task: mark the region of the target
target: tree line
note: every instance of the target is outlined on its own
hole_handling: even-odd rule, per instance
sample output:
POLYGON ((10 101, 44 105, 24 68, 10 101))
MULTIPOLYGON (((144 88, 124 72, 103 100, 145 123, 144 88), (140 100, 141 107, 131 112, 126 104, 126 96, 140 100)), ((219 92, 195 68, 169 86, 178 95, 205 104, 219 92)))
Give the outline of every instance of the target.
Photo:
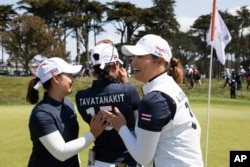
MULTIPOLYGON (((169 42, 174 56, 180 59, 183 65, 188 64, 195 64, 202 74, 209 74, 210 46, 207 45, 206 40, 211 18, 211 14, 199 16, 187 32, 182 32, 174 11, 175 0, 152 0, 152 7, 146 8, 141 8, 130 2, 126 2, 114 1, 103 4, 98 1, 78 0, 45 0, 41 1, 33 0, 20 0, 15 5, 0 5, 0 26, 1 44, 10 56, 8 61, 16 62, 20 62, 27 71, 30 71, 29 63, 35 56, 40 55, 44 57, 58 56, 67 59, 71 59, 70 54, 66 49, 66 39, 70 36, 76 40, 76 46, 77 50, 76 61, 81 64, 89 59, 89 33, 93 32, 93 38, 96 43, 96 37, 107 31, 102 27, 106 24, 112 24, 117 32, 120 36, 120 42, 115 44, 118 48, 124 44, 133 44, 142 36, 149 33, 153 33, 161 36, 169 42)), ((219 11, 230 32, 232 39, 225 49, 226 57, 226 62, 225 67, 236 68, 240 65, 246 67, 250 67, 250 11, 247 6, 242 6, 234 15, 226 11, 219 11)), ((213 56, 213 76, 218 76, 224 67, 217 61, 217 56, 213 56)), ((128 65, 129 61, 122 57, 128 65)))

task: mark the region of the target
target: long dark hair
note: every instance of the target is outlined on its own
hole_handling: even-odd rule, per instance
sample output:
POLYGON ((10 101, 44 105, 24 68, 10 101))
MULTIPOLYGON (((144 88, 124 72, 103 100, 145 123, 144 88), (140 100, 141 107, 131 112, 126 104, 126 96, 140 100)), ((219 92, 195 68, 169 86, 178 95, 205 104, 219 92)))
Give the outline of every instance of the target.
MULTIPOLYGON (((36 77, 36 78, 31 79, 29 82, 26 96, 26 101, 30 103, 31 104, 36 104, 38 102, 39 98, 39 91, 35 89, 34 88, 34 87, 37 83, 38 81, 39 83, 40 79, 36 77)), ((43 82, 43 87, 45 90, 49 90, 48 89, 50 86, 50 80, 52 79, 49 80, 44 83, 43 82)))
POLYGON ((183 83, 184 74, 184 70, 182 65, 179 59, 172 57, 169 64, 168 64, 166 69, 168 74, 168 75, 172 76, 176 83, 180 85, 181 84, 183 83))

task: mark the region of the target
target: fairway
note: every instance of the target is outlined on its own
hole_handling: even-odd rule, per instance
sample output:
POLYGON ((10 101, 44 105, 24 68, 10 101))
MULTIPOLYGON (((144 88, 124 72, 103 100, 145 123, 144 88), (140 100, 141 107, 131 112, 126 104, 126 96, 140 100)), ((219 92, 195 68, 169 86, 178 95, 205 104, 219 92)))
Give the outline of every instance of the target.
MULTIPOLYGON (((208 152, 208 167, 229 167, 229 150, 250 150, 250 146, 249 142, 250 136, 250 125, 249 127, 250 116, 249 105, 243 105, 235 106, 224 104, 217 104, 215 105, 211 104, 210 109, 209 129, 208 152)), ((22 105, 6 106, 0 105, 0 112, 1 116, 0 121, 0 139, 1 137, 0 144, 1 151, 0 160, 0 167, 6 167, 10 166, 15 167, 20 167, 27 166, 27 162, 31 151, 31 142, 29 137, 28 124, 28 120, 32 105, 22 105)), ((205 161, 206 132, 207 116, 207 105, 194 102, 190 104, 201 125, 202 129, 201 142, 204 160, 205 161)), ((78 114, 78 118, 80 126, 80 135, 88 131, 88 126, 81 120, 78 114)), ((81 152, 82 167, 86 166, 87 162, 87 149, 81 152)))

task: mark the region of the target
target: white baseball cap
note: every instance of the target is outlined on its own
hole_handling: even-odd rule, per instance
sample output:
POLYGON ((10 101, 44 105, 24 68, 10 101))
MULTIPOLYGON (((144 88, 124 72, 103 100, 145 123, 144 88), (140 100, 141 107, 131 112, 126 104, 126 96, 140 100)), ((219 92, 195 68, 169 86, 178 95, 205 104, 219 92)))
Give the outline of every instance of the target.
POLYGON ((104 69, 106 63, 109 63, 119 61, 119 63, 123 64, 123 62, 119 59, 119 55, 117 50, 113 44, 101 43, 97 45, 91 51, 91 61, 93 65, 100 65, 100 69, 104 69))
POLYGON ((36 73, 36 78, 37 76, 40 80, 34 87, 34 89, 38 89, 44 83, 53 77, 54 76, 63 73, 77 74, 82 69, 82 65, 72 65, 68 63, 61 58, 57 57, 53 57, 45 60, 38 66, 36 73))
POLYGON ((123 54, 129 56, 138 55, 142 56, 145 55, 152 54, 159 57, 163 57, 164 58, 166 62, 170 62, 172 55, 168 42, 161 37, 153 34, 148 34, 139 39, 139 41, 135 44, 137 45, 126 45, 122 46, 121 50, 123 54))

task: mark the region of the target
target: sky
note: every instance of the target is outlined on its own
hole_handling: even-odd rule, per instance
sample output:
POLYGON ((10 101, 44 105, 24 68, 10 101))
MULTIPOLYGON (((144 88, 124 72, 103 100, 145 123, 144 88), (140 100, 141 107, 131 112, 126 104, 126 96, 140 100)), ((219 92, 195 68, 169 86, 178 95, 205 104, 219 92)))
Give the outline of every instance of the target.
MULTIPOLYGON (((211 14, 212 10, 213 2, 213 0, 176 0, 176 3, 174 9, 176 16, 176 18, 180 25, 180 30, 186 32, 189 28, 193 23, 199 16, 204 15, 211 14)), ((250 8, 250 0, 217 0, 217 6, 218 10, 224 11, 228 11, 233 14, 234 14, 235 10, 236 10, 243 6, 248 6, 249 10, 250 8)), ((102 33, 101 35, 97 36, 97 41, 103 39, 107 38, 112 40, 115 44, 119 41, 120 35, 116 34, 113 25, 107 25, 103 28, 108 32, 106 33, 102 33)), ((76 56, 76 43, 75 39, 68 38, 67 41, 67 50, 71 52, 71 59, 74 59, 76 56)), ((137 0, 133 1, 130 1, 138 7, 144 8, 153 6, 152 5, 152 1, 150 0, 137 0)), ((14 4, 19 0, 0 0, 0 5, 7 4, 14 4)), ((90 34, 89 42, 90 40, 89 49, 93 48, 94 44, 94 41, 92 37, 91 39, 92 34, 90 34)), ((111 2, 114 0, 99 0, 102 3, 111 2)), ((8 54, 4 53, 4 59, 8 59, 8 54)), ((130 0, 120 0, 119 1, 127 2, 130 0)))

